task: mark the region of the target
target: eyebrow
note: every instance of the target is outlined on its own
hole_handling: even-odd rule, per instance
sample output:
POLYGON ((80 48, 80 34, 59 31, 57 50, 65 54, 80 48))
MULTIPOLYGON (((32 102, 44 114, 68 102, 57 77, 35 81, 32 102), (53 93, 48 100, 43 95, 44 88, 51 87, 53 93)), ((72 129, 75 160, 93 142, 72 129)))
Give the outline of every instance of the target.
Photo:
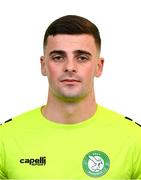
POLYGON ((66 52, 62 50, 54 50, 50 52, 49 55, 50 56, 54 54, 66 55, 66 52))
MULTIPOLYGON (((74 49, 73 54, 77 55, 75 54, 85 54, 91 56, 93 55, 89 52, 85 50, 77 49, 79 50, 75 50, 74 49)), ((54 54, 59 54, 65 56, 66 54, 66 52, 62 50, 54 50, 50 52, 49 55, 50 56, 54 54)))
POLYGON ((75 54, 85 54, 91 56, 93 55, 89 52, 85 50, 76 50, 72 52, 75 54))

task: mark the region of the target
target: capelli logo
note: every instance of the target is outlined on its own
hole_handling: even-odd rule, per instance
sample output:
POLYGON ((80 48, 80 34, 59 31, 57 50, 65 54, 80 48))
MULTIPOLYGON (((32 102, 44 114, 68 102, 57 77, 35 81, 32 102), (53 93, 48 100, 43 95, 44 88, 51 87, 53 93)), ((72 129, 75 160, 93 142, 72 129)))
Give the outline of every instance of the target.
POLYGON ((45 166, 46 164, 46 157, 44 156, 45 157, 40 157, 36 159, 30 158, 20 159, 20 163, 23 164, 28 164, 33 166, 37 166, 35 165, 40 166, 45 166))

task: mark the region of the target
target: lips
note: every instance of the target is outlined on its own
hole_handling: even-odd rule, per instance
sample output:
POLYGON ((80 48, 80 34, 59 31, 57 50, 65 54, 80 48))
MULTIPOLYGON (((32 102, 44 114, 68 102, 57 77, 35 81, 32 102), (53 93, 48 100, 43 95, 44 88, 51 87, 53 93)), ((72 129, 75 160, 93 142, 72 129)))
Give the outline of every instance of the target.
POLYGON ((73 79, 63 79, 65 80, 61 80, 61 82, 81 82, 79 80, 73 79))

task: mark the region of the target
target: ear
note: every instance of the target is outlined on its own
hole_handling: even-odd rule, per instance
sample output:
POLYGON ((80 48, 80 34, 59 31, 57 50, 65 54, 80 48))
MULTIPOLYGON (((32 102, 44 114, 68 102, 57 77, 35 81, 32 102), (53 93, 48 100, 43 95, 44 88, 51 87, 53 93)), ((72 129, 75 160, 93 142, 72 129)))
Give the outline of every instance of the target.
POLYGON ((47 76, 47 70, 46 66, 45 57, 43 56, 40 57, 41 68, 41 72, 43 76, 47 76))
POLYGON ((97 60, 97 64, 95 73, 95 77, 100 77, 102 73, 104 64, 104 58, 100 58, 97 60))

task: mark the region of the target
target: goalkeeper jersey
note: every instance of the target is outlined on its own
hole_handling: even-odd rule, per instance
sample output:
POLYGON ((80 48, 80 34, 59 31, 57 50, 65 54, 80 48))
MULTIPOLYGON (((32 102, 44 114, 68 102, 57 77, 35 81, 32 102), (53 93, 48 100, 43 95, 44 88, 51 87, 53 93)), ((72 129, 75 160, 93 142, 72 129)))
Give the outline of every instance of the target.
POLYGON ((91 180, 95 178, 102 179, 141 179, 141 127, 129 118, 112 111, 101 106, 97 105, 96 113, 90 118, 82 122, 74 124, 62 124, 50 121, 43 116, 41 112, 41 107, 22 114, 11 119, 4 123, 0 127, 0 179, 48 179, 46 180, 54 179, 63 180, 67 179, 72 180, 80 179, 87 180, 91 180))

